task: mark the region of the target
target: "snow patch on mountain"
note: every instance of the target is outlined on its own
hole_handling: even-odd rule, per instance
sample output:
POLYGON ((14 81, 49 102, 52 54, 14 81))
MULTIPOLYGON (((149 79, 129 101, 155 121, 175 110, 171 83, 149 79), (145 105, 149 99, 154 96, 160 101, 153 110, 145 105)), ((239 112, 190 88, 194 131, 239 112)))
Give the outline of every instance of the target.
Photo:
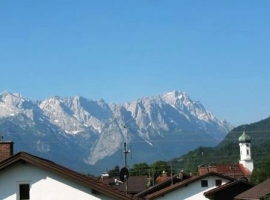
MULTIPOLYGON (((58 96, 54 96, 41 101, 32 101, 19 94, 15 93, 4 92, 0 94, 0 118, 17 117, 22 128, 26 127, 23 123, 27 121, 28 125, 37 129, 36 132, 43 136, 53 132, 54 137, 58 138, 60 144, 65 140, 67 145, 69 139, 73 140, 72 143, 77 148, 84 152, 81 159, 88 164, 94 165, 99 161, 111 156, 121 149, 124 142, 128 143, 141 141, 135 144, 145 145, 144 148, 158 148, 162 151, 163 146, 159 145, 158 141, 173 137, 184 138, 188 135, 203 137, 211 137, 215 140, 222 140, 232 127, 229 123, 224 120, 217 119, 211 112, 207 111, 199 101, 193 101, 185 92, 177 91, 173 91, 156 96, 140 98, 133 101, 120 104, 112 103, 108 104, 102 99, 95 101, 79 96, 64 98, 58 96)), ((41 140, 37 140, 34 146, 38 152, 48 153, 54 151, 52 145, 41 140)), ((181 147, 176 144, 177 149, 181 147)))

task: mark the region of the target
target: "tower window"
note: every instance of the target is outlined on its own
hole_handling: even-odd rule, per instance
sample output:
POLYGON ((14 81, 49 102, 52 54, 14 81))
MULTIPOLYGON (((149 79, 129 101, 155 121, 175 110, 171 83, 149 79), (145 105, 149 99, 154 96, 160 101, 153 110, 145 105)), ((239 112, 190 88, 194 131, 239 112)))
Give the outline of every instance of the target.
POLYGON ((249 150, 247 148, 247 155, 249 155, 249 150))

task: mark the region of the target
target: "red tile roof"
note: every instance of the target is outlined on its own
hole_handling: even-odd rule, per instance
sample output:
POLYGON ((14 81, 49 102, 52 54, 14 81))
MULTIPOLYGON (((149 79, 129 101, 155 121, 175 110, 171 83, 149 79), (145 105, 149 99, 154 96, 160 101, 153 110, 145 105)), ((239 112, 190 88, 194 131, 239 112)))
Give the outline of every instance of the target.
POLYGON ((239 164, 239 167, 245 176, 250 176, 251 174, 249 170, 242 165, 244 164, 239 164))
POLYGON ((201 175, 205 173, 213 171, 224 175, 229 176, 236 178, 242 178, 240 177, 250 176, 250 172, 241 164, 217 164, 219 165, 205 166, 199 167, 198 170, 199 175, 201 175))

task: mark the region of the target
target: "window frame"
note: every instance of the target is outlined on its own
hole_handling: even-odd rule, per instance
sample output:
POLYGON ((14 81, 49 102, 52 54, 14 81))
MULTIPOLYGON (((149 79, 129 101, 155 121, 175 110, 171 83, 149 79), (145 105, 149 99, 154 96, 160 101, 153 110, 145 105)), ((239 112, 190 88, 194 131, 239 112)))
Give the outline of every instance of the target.
POLYGON ((201 187, 208 187, 208 180, 201 180, 201 187))
POLYGON ((17 184, 17 196, 16 194, 17 198, 15 199, 20 200, 30 200, 31 198, 31 182, 29 181, 18 181, 17 184), (28 194, 29 198, 21 198, 21 186, 23 185, 28 185, 29 187, 29 189, 28 194))
POLYGON ((222 180, 220 179, 216 179, 215 182, 215 186, 221 186, 222 184, 222 180))

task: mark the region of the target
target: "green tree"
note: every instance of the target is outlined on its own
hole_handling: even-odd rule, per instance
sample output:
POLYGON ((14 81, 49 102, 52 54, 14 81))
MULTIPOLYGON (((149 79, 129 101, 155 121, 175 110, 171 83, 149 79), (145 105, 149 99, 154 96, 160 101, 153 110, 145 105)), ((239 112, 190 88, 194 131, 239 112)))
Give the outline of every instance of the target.
POLYGON ((163 161, 159 160, 161 161, 157 161, 155 162, 151 165, 150 166, 151 169, 153 174, 154 174, 154 178, 155 178, 160 175, 161 175, 163 171, 166 171, 167 173, 169 172, 170 174, 171 168, 171 167, 167 162, 163 161))
POLYGON ((270 194, 267 195, 262 198, 262 200, 270 200, 270 194))
POLYGON ((117 165, 116 164, 115 168, 108 171, 109 177, 112 177, 119 176, 120 171, 120 167, 117 165))
POLYGON ((258 168, 253 170, 253 172, 251 176, 251 183, 255 184, 255 185, 260 183, 270 178, 270 172, 269 168, 270 164, 270 157, 268 158, 262 162, 261 167, 258 168))
POLYGON ((130 168, 129 173, 130 171, 130 175, 135 176, 148 175, 149 173, 149 169, 150 169, 148 164, 144 162, 145 163, 141 163, 135 164, 131 167, 133 168, 130 168))

